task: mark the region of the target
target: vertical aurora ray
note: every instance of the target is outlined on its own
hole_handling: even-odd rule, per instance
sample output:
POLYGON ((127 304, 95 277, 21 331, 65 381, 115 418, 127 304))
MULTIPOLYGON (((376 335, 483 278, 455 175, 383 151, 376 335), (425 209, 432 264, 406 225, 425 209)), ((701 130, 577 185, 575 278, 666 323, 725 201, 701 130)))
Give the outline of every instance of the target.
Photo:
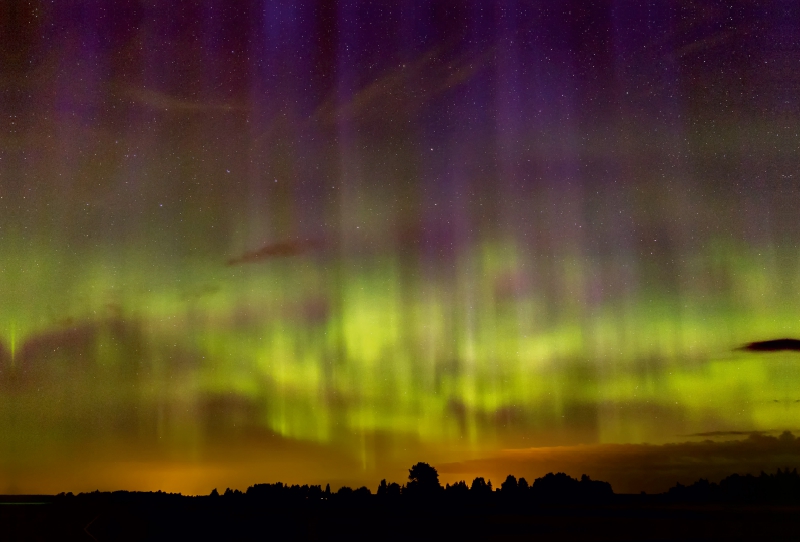
MULTIPOLYGON (((564 13, 533 4, 474 2, 463 9, 410 1, 398 6, 371 6, 361 2, 250 2, 236 8, 214 1, 172 12, 138 5, 105 16, 97 5, 76 16, 67 6, 39 6, 29 17, 19 71, 2 81, 17 97, 10 106, 21 124, 3 143, 0 255, 0 355, 0 488, 45 488, 30 472, 60 473, 89 446, 91 462, 146 464, 147 483, 196 488, 172 471, 193 466, 221 485, 251 453, 261 476, 311 482, 322 476, 370 480, 384 469, 430 457, 453 462, 506 448, 582 443, 671 442, 678 435, 704 431, 794 429, 799 416, 797 354, 752 354, 734 350, 744 342, 800 334, 800 228, 795 218, 800 192, 791 176, 797 164, 797 109, 782 90, 798 83, 781 66, 798 58, 778 13, 756 13, 744 3, 707 13, 659 4, 653 13, 612 2, 591 9, 570 4, 564 13)), ((112 469, 82 486, 114 488, 126 478, 112 469)))

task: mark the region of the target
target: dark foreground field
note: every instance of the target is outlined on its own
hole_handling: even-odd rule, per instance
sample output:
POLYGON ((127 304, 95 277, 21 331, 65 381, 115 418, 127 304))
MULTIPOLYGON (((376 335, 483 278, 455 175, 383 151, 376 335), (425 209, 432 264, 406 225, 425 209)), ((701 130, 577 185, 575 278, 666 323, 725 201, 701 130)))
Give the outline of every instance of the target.
POLYGON ((140 493, 123 498, 73 499, 55 499, 51 497, 6 497, 0 508, 0 541, 64 540, 96 541, 173 540, 399 540, 429 539, 448 540, 738 540, 800 539, 800 505, 686 504, 663 502, 651 497, 618 495, 606 504, 547 504, 505 505, 501 502, 446 504, 431 501, 382 503, 373 495, 358 503, 314 502, 283 504, 205 497, 159 497, 140 493))

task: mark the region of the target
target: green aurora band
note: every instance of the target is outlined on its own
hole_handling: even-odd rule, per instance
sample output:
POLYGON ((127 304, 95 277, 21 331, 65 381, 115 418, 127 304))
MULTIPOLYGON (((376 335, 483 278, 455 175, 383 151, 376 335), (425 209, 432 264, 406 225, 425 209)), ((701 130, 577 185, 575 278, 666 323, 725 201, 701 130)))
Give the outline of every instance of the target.
MULTIPOLYGON (((628 299, 615 299, 590 307, 579 299, 589 286, 593 261, 547 261, 575 297, 553 317, 545 294, 527 276, 538 264, 510 241, 479 244, 458 260, 453 280, 419 279, 390 255, 339 263, 332 272, 309 255, 237 267, 199 265, 178 269, 140 255, 123 268, 100 252, 82 260, 73 280, 63 280, 66 265, 57 265, 45 250, 25 257, 35 264, 22 282, 4 285, 6 291, 16 291, 18 304, 2 307, 12 379, 17 358, 25 355, 26 343, 45 333, 64 337, 46 357, 45 384, 57 388, 77 355, 85 357, 78 380, 101 378, 114 395, 114 408, 166 409, 163 434, 179 439, 202 434, 204 419, 171 415, 171 410, 198 409, 198 402, 213 396, 239 396, 254 407, 247 421, 286 437, 330 443, 342 428, 351 433, 379 431, 434 443, 458 442, 467 448, 491 449, 564 428, 591 429, 597 442, 670 441, 675 435, 725 427, 765 430, 792 426, 798 418, 796 354, 746 354, 734 350, 746 340, 788 335, 796 329, 798 297, 779 297, 774 286, 785 275, 764 265, 765 258, 744 247, 719 246, 686 261, 688 279, 680 296, 651 289, 628 299), (53 314, 70 317, 53 323, 53 314), (131 367, 141 374, 131 382, 131 367)), ((20 388, 4 410, 41 396, 38 390, 20 388)), ((44 440, 54 427, 43 424, 36 429, 44 440)), ((51 420, 55 426, 64 422, 61 413, 51 420)), ((87 413, 75 410, 76 424, 87 413)), ((800 292, 796 282, 786 289, 800 292)))

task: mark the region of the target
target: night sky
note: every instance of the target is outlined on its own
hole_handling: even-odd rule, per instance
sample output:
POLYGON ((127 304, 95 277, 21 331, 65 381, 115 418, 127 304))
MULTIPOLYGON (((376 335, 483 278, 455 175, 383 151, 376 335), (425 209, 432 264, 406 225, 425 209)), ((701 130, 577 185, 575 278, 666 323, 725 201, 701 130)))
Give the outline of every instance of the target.
POLYGON ((439 468, 442 482, 514 474, 532 479, 554 469, 609 480, 617 491, 662 490, 677 481, 799 464, 800 426, 800 353, 741 350, 750 342, 800 336, 800 14, 795 1, 395 1, 73 1, 27 1, 0 7, 0 114, 0 493, 143 489, 201 493, 274 481, 375 487, 381 478, 403 483, 411 464, 424 460, 439 468))

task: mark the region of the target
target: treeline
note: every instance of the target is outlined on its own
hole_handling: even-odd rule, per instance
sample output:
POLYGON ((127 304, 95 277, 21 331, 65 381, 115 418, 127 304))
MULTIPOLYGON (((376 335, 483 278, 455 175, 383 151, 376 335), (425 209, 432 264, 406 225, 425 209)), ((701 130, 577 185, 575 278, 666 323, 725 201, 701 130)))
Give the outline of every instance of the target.
POLYGON ((789 503, 800 502, 800 477, 796 468, 790 471, 787 467, 784 471, 779 468, 775 474, 767 474, 762 471, 759 476, 733 474, 721 480, 718 484, 710 482, 706 479, 701 479, 687 487, 679 483, 674 487, 670 489, 667 495, 669 499, 678 502, 720 502, 743 503, 789 503))
POLYGON ((469 484, 465 481, 441 485, 435 468, 426 463, 418 463, 409 470, 408 481, 404 484, 380 482, 375 493, 365 486, 357 488, 343 487, 334 492, 329 485, 287 485, 279 482, 256 484, 244 491, 227 489, 221 494, 216 488, 207 496, 190 497, 162 492, 130 492, 126 491, 82 493, 76 496, 71 493, 62 493, 57 496, 58 500, 131 502, 174 503, 190 498, 212 503, 226 504, 267 502, 284 505, 295 505, 303 503, 374 504, 383 503, 392 504, 434 501, 441 504, 489 504, 562 503, 611 504, 623 499, 628 503, 631 498, 662 502, 726 502, 749 503, 785 503, 800 502, 800 476, 796 470, 778 470, 776 474, 762 473, 758 476, 732 474, 717 484, 703 478, 688 486, 678 483, 666 493, 653 495, 616 495, 608 482, 593 480, 584 473, 579 480, 564 473, 549 473, 529 484, 526 479, 508 475, 498 488, 493 486, 491 481, 478 476, 469 484))
MULTIPOLYGON (((244 492, 227 490, 221 497, 238 498, 252 498, 278 501, 329 500, 343 502, 401 501, 434 498, 443 502, 466 501, 486 501, 494 499, 528 501, 565 501, 597 501, 614 496, 611 486, 606 482, 592 480, 584 474, 579 480, 562 473, 549 473, 530 484, 524 479, 509 475, 499 488, 493 488, 491 480, 487 481, 482 477, 475 478, 469 485, 464 481, 442 486, 436 480, 430 481, 423 478, 412 478, 407 484, 389 483, 385 480, 381 481, 375 494, 363 486, 356 489, 341 487, 334 494, 327 485, 324 490, 320 486, 310 485, 258 484, 250 487, 244 492)), ((435 470, 426 464, 418 464, 415 469, 420 472, 419 465, 435 470)))
MULTIPOLYGON (((409 470, 408 482, 402 485, 382 480, 374 494, 366 485, 355 489, 345 486, 333 492, 329 484, 323 489, 321 485, 288 485, 280 482, 256 484, 244 491, 227 489, 221 494, 216 488, 203 499, 217 500, 221 503, 235 501, 244 502, 265 501, 282 504, 325 501, 343 503, 407 502, 434 499, 444 502, 462 503, 471 502, 482 503, 499 499, 507 503, 512 501, 585 502, 598 502, 613 497, 614 493, 609 483, 595 480, 584 474, 580 479, 573 478, 564 473, 549 473, 530 484, 524 479, 509 474, 498 488, 493 488, 492 481, 477 476, 469 485, 464 481, 441 485, 435 468, 426 463, 418 463, 409 470)), ((96 491, 75 496, 71 493, 62 493, 56 496, 60 499, 99 500, 111 498, 120 502, 149 501, 167 503, 186 498, 179 493, 118 491, 112 492, 96 491)))
POLYGON ((662 494, 614 494, 610 484, 583 476, 577 479, 562 473, 550 473, 531 482, 510 475, 497 487, 482 477, 441 486, 435 467, 420 462, 409 470, 408 480, 403 484, 381 481, 375 492, 366 487, 332 489, 318 485, 255 484, 244 490, 212 491, 210 495, 190 496, 160 492, 96 492, 51 496, 44 506, 9 506, 0 508, 0 540, 154 540, 250 540, 270 538, 284 540, 399 540, 485 540, 493 537, 513 539, 674 539, 794 539, 800 530, 800 520, 792 503, 800 503, 800 482, 796 471, 779 471, 775 475, 743 476, 733 475, 715 485, 703 479, 686 487, 679 484, 662 494), (744 502, 743 506, 697 505, 695 503, 744 502), (679 503, 688 503, 689 511, 679 503))

